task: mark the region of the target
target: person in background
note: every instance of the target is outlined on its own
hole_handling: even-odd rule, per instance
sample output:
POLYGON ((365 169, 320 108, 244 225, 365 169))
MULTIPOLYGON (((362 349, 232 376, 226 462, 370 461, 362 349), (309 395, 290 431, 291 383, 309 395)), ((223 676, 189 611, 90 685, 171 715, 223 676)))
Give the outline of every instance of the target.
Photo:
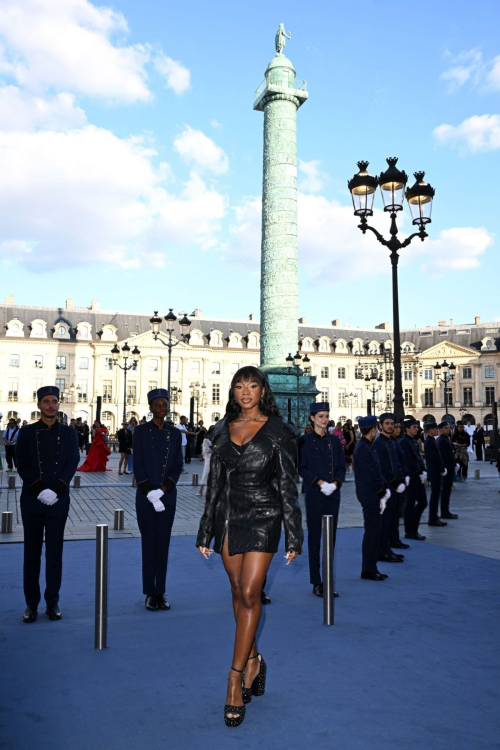
MULTIPOLYGON (((313 428, 312 424, 308 423, 310 424, 305 425, 304 429, 303 434, 308 434, 312 432, 313 432, 313 428)), ((330 429, 329 430, 330 432, 330 429)))
POLYGON ((448 524, 439 518, 439 509, 440 497, 442 489, 442 482, 447 476, 448 470, 444 464, 442 458, 436 439, 439 433, 439 429, 436 422, 428 422, 424 424, 426 436, 424 444, 425 458, 428 475, 428 479, 431 489, 431 494, 429 506, 429 513, 428 526, 444 527, 448 524))
POLYGON ((132 442, 132 433, 128 428, 128 423, 124 421, 120 430, 115 434, 118 440, 119 446, 120 457, 118 471, 118 475, 128 474, 127 467, 128 461, 131 454, 132 442))
POLYGON ((205 429, 203 420, 199 420, 198 427, 196 431, 196 439, 195 456, 199 456, 201 461, 205 460, 202 455, 202 448, 207 432, 206 427, 205 429))
POLYGON ((86 420, 83 422, 84 448, 87 455, 90 445, 90 428, 86 420))
MULTIPOLYGON (((405 492, 397 495, 396 507, 390 533, 390 547, 393 549, 409 549, 411 546, 403 542, 400 537, 400 529, 399 527, 400 521, 403 517, 403 512, 406 496, 406 489, 405 492)), ((399 443, 401 435, 401 422, 399 418, 395 417, 394 422, 394 430, 391 438, 396 444, 398 452, 398 457, 400 465, 405 477, 405 485, 408 487, 410 480, 406 467, 404 455, 400 447, 399 443)))
POLYGON ((392 541, 391 534, 394 524, 394 516, 399 510, 399 496, 405 491, 406 487, 404 471, 400 463, 397 444, 392 439, 395 415, 387 411, 379 416, 380 430, 372 445, 378 456, 382 473, 387 486, 390 490, 391 496, 382 515, 382 524, 381 547, 378 560, 382 562, 397 563, 404 561, 404 555, 393 552, 390 542, 392 541))
POLYGON ((212 446, 211 441, 209 438, 210 431, 208 431, 203 441, 202 450, 202 459, 204 462, 203 472, 201 478, 199 490, 196 494, 198 496, 203 497, 203 490, 207 483, 208 478, 210 469, 210 461, 212 450, 212 446))
POLYGON ((128 457, 127 468, 127 473, 133 473, 133 437, 134 431, 138 424, 136 417, 131 417, 129 421, 127 429, 129 430, 131 438, 131 449, 130 453, 128 457))
POLYGON ((14 418, 10 418, 6 429, 4 433, 5 454, 7 465, 7 471, 9 472, 17 468, 16 455, 16 446, 20 430, 19 426, 14 418))
MULTIPOLYGON (((183 461, 186 462, 186 453, 188 441, 188 437, 191 433, 188 428, 188 420, 186 416, 181 416, 179 423, 176 427, 181 433, 182 439, 182 449, 183 461)), ((182 473, 186 473, 188 472, 184 469, 182 473)))
POLYGON ((22 427, 26 426, 28 425, 28 421, 27 420, 23 420, 22 423, 22 427))
POLYGON ((466 424, 466 426, 464 426, 464 430, 469 436, 470 440, 469 445, 467 449, 469 453, 473 453, 474 452, 473 441, 474 432, 474 428, 472 425, 470 420, 468 420, 466 424))
POLYGON ((313 587, 313 594, 323 598, 323 587, 320 562, 320 552, 322 532, 322 515, 333 515, 333 542, 335 547, 336 534, 340 503, 340 489, 346 477, 346 461, 339 437, 327 432, 330 405, 326 402, 312 402, 309 407, 310 415, 313 431, 300 437, 298 445, 298 472, 302 478, 306 494, 305 500, 308 534, 308 546, 310 581, 313 587))
POLYGON ((389 577, 378 570, 377 563, 380 553, 383 523, 382 518, 387 502, 390 498, 390 493, 383 476, 378 456, 373 444, 378 434, 377 419, 374 415, 359 418, 358 422, 361 433, 361 439, 357 442, 354 454, 354 472, 356 496, 362 507, 364 520, 364 533, 362 545, 362 557, 361 578, 365 580, 382 581, 389 577))
POLYGON ((438 425, 439 435, 437 442, 438 448, 443 466, 446 468, 447 472, 442 481, 441 500, 441 518, 450 519, 458 519, 458 515, 451 512, 449 507, 454 475, 457 468, 455 450, 451 440, 451 434, 449 422, 443 421, 438 425))
POLYGON ((476 425, 476 427, 473 436, 473 444, 475 448, 476 456, 476 461, 483 461, 483 453, 485 442, 485 435, 484 430, 480 423, 476 425))
POLYGON ((458 421, 452 438, 456 453, 456 457, 459 465, 458 474, 459 481, 467 481, 468 469, 469 457, 468 450, 472 439, 465 429, 462 421, 458 421))
POLYGON ((90 472, 100 472, 107 471, 107 463, 111 452, 105 440, 107 430, 105 426, 96 419, 92 427, 93 439, 88 455, 82 465, 78 467, 77 471, 90 472))
POLYGON ((347 472, 349 472, 352 464, 352 455, 354 451, 355 443, 353 432, 347 422, 343 425, 342 432, 342 437, 345 442, 343 447, 347 468, 347 472))
POLYGON ((424 463, 420 453, 417 437, 419 430, 419 424, 412 416, 403 422, 404 433, 399 442, 400 447, 404 455, 404 462, 407 474, 410 478, 406 493, 406 499, 404 512, 405 530, 405 537, 416 540, 422 541, 427 538, 419 533, 418 529, 422 514, 427 505, 426 493, 424 484, 427 477, 424 463))

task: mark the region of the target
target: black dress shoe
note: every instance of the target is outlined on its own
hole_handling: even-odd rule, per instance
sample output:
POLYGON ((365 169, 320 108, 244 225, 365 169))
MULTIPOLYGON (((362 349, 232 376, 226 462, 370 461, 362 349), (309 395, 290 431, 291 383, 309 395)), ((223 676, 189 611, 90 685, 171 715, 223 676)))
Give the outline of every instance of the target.
POLYGON ((161 595, 157 595, 157 599, 158 607, 161 610, 170 610, 171 606, 167 599, 165 595, 159 594, 161 595))
POLYGON ((435 520, 429 520, 428 522, 428 526, 443 527, 447 525, 447 523, 440 520, 441 519, 437 519, 435 520))
POLYGON ((395 563, 402 563, 404 558, 402 556, 393 554, 384 554, 384 555, 379 556, 378 561, 384 562, 395 563))
POLYGON ((404 543, 400 540, 399 539, 396 543, 390 544, 390 547, 394 549, 406 549, 410 548, 410 545, 404 543))
POLYGON ((26 623, 31 623, 36 621, 38 615, 38 611, 36 607, 33 607, 27 606, 22 618, 22 621, 26 623))
POLYGON ((441 518, 452 519, 457 519, 460 517, 456 514, 450 513, 446 514, 442 514, 441 517, 441 518))
POLYGON ((390 577, 387 574, 383 573, 377 569, 376 571, 380 576, 381 574, 384 579, 390 577))
POLYGON ((158 611, 159 607, 158 601, 156 595, 146 596, 145 605, 146 609, 150 611, 158 611))
POLYGON ((319 597, 323 597, 323 585, 322 583, 313 587, 313 594, 319 597))
POLYGON ((60 620, 62 617, 62 613, 58 606, 59 605, 54 605, 50 606, 47 606, 46 611, 47 616, 51 620, 60 620))
POLYGON ((422 541, 426 539, 426 537, 422 535, 421 536, 418 532, 414 532, 416 533, 408 534, 405 533, 405 538, 410 538, 410 539, 422 541))
POLYGON ((380 581, 385 580, 386 576, 378 572, 361 572, 361 579, 365 580, 369 580, 380 581))
POLYGON ((263 589, 261 593, 261 602, 264 606, 265 605, 271 604, 271 600, 269 597, 266 593, 264 589, 263 589))

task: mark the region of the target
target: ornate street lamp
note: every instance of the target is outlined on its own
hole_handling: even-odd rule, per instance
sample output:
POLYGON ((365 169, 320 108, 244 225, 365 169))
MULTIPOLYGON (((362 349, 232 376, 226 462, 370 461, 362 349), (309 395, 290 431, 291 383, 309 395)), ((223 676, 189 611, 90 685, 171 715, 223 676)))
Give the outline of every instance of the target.
POLYGON ((435 193, 434 189, 423 180, 424 172, 415 172, 416 184, 406 191, 406 196, 409 203, 414 225, 419 226, 419 231, 409 236, 402 242, 397 238, 398 230, 396 222, 397 212, 402 210, 408 176, 397 168, 397 158, 387 158, 388 169, 380 174, 378 178, 372 176, 367 172, 368 162, 364 161, 358 162, 359 171, 348 183, 353 202, 355 216, 359 216, 362 220, 358 227, 364 235, 368 229, 374 233, 378 241, 389 249, 392 268, 394 348, 394 413, 399 418, 404 418, 404 403, 401 370, 399 311, 397 266, 399 258, 398 251, 408 246, 415 237, 419 237, 422 241, 428 236, 424 228, 431 220, 432 201, 435 193), (388 241, 374 228, 368 225, 366 218, 373 215, 373 203, 377 185, 380 186, 385 212, 389 212, 391 220, 390 233, 391 237, 388 241))
POLYGON ((310 358, 306 354, 303 358, 298 350, 296 354, 292 357, 291 352, 286 359, 289 374, 293 374, 296 378, 296 426, 299 430, 301 426, 300 411, 300 380, 303 374, 301 367, 301 363, 307 364, 310 362, 310 358))
POLYGON ((448 407, 453 405, 452 402, 452 387, 450 384, 454 381, 456 368, 456 367, 452 361, 449 365, 445 359, 442 363, 436 362, 434 369, 436 373, 436 380, 443 383, 445 405, 446 411, 445 419, 448 416, 452 416, 448 411, 448 407), (449 391, 449 399, 446 397, 449 391), (447 403, 448 399, 450 403, 447 403))
POLYGON ((206 384, 201 385, 201 393, 200 390, 200 382, 190 383, 191 396, 196 404, 196 427, 198 426, 199 418, 199 411, 200 401, 203 408, 206 406, 206 384))
POLYGON ((181 338, 173 342, 174 326, 177 319, 171 307, 165 317, 168 340, 166 341, 160 336, 162 319, 158 316, 158 311, 155 311, 153 316, 150 320, 151 329, 155 342, 159 341, 164 345, 168 347, 168 379, 167 388, 169 393, 169 397, 167 419, 171 421, 171 401, 170 394, 171 372, 171 360, 172 348, 181 343, 188 343, 189 339, 189 329, 191 322, 185 314, 183 316, 179 322, 181 333, 181 338))
MULTIPOLYGON (((128 363, 129 352, 131 352, 134 357, 140 355, 140 351, 136 345, 132 351, 131 351, 130 347, 126 341, 121 350, 122 354, 125 353, 123 364, 120 364, 116 356, 112 360, 112 365, 120 368, 124 373, 124 395, 123 418, 123 422, 128 421, 126 420, 127 408, 127 373, 131 370, 136 370, 139 360, 135 358, 132 362, 128 363)), ((120 348, 116 345, 111 349, 111 353, 115 355, 120 355, 120 348)))
POLYGON ((178 403, 181 403, 182 399, 182 389, 176 386, 172 386, 170 393, 170 400, 171 404, 173 404, 174 408, 174 412, 176 408, 178 403))

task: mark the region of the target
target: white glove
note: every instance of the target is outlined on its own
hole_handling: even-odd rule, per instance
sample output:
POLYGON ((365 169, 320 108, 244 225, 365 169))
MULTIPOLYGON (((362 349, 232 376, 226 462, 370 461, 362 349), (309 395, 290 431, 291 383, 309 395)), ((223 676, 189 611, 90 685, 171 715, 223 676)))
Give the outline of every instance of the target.
POLYGON ((447 477, 447 470, 445 467, 441 473, 441 476, 445 477, 446 475, 447 477))
POLYGON ((148 500, 152 503, 156 511, 159 512, 166 510, 161 500, 164 494, 161 489, 160 489, 150 491, 147 495, 148 500))
POLYGON ((457 463, 455 466, 455 470, 457 473, 460 469, 460 464, 457 463))
POLYGON ((410 482, 410 476, 405 476, 405 481, 406 487, 408 487, 410 482))
POLYGON ((406 487, 406 484, 403 482, 397 486, 396 491, 397 493, 401 493, 405 491, 406 487))
POLYGON ((389 489, 387 489, 385 494, 380 500, 380 512, 382 515, 386 507, 387 503, 391 496, 391 493, 389 489))
POLYGON ((320 487, 320 491, 327 496, 329 496, 339 488, 335 482, 333 483, 323 482, 321 486, 320 487))
POLYGON ((45 489, 38 495, 38 499, 44 504, 49 506, 54 504, 57 502, 58 498, 56 493, 49 489, 45 489))
POLYGON ((419 475, 421 480, 422 484, 424 484, 426 479, 427 479, 427 473, 428 472, 424 471, 419 475))

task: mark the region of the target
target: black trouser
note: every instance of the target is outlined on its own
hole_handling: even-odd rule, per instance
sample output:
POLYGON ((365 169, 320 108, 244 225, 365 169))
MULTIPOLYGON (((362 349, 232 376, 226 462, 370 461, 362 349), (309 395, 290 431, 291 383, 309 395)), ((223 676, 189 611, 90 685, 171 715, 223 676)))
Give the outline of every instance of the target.
POLYGON ((391 496, 388 501, 382 517, 382 527, 380 551, 380 555, 389 554, 392 552, 390 547, 391 535, 394 523, 394 517, 396 513, 396 507, 399 512, 399 505, 397 501, 398 495, 394 490, 391 490, 391 496))
POLYGON ((340 500, 340 490, 336 491, 329 496, 326 496, 317 489, 312 489, 307 492, 305 501, 308 533, 308 550, 309 560, 310 582, 313 586, 319 585, 322 581, 320 562, 320 555, 322 528, 322 515, 333 515, 333 542, 335 546, 340 500))
POLYGON ((16 455, 15 453, 16 449, 15 445, 5 445, 5 455, 8 467, 11 471, 15 466, 17 469, 16 455))
POLYGON ((441 491, 441 475, 432 473, 428 475, 428 480, 431 488, 431 492, 429 504, 429 521, 435 522, 439 517, 439 503, 441 491))
POLYGON ((450 511, 449 509, 450 503, 450 498, 452 489, 454 473, 454 468, 452 469, 448 469, 448 473, 443 479, 441 495, 441 515, 448 515, 450 511))
POLYGON ((414 534, 418 533, 418 529, 421 517, 424 510, 427 506, 427 501, 425 488, 421 480, 419 475, 411 477, 409 485, 406 492, 406 500, 404 512, 404 521, 406 534, 414 534))
POLYGON ((483 461, 483 443, 476 443, 475 448, 476 455, 476 459, 479 461, 483 461))
POLYGON ((377 561, 379 557, 382 533, 383 521, 383 516, 380 512, 380 500, 376 498, 362 505, 364 520, 364 532, 362 544, 362 572, 367 573, 373 573, 377 571, 377 561))
POLYGON ((468 473, 468 462, 458 459, 459 467, 458 472, 457 472, 459 477, 467 479, 468 473))
POLYGON ((141 534, 142 563, 143 592, 146 596, 165 594, 169 547, 176 506, 176 492, 164 495, 161 500, 165 506, 165 511, 157 512, 151 502, 143 495, 138 492, 136 496, 136 507, 138 524, 141 534))
POLYGON ((389 546, 395 546, 400 542, 399 523, 403 504, 405 500, 406 492, 395 494, 395 507, 392 519, 390 525, 389 534, 390 542, 389 546))
POLYGON ((21 495, 21 512, 24 531, 24 593, 27 606, 37 608, 41 598, 39 581, 40 575, 42 546, 45 532, 45 554, 46 566, 45 571, 46 587, 44 596, 47 606, 58 605, 62 574, 62 559, 64 531, 69 509, 69 496, 59 498, 55 504, 48 506, 31 495, 21 495))

